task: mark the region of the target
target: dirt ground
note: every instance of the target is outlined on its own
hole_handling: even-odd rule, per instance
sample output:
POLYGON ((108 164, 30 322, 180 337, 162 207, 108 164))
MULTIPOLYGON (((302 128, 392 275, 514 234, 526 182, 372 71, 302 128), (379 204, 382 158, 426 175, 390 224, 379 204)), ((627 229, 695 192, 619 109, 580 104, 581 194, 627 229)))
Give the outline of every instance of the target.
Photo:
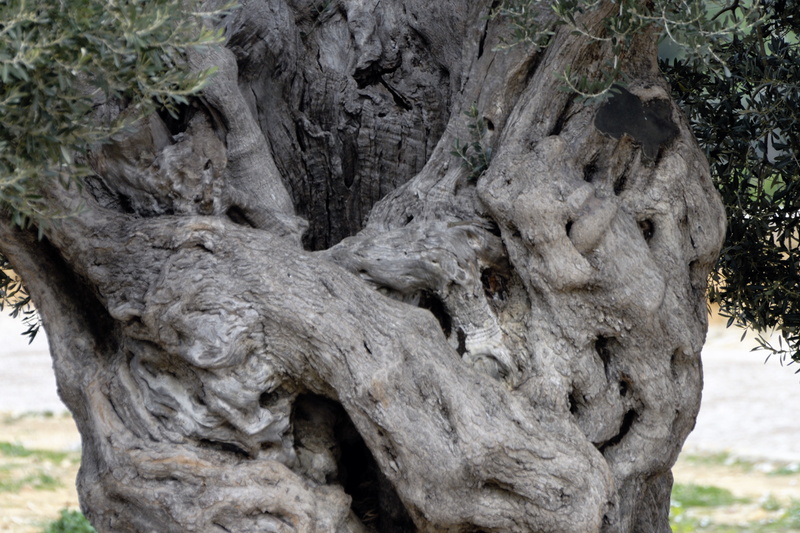
MULTIPOLYGON (((800 501, 800 473, 782 474, 781 469, 786 469, 787 463, 780 462, 738 460, 730 455, 719 460, 711 455, 696 456, 689 454, 684 454, 673 469, 676 484, 689 484, 727 489, 738 499, 747 501, 724 506, 695 509, 692 511, 699 516, 706 516, 715 523, 743 526, 776 519, 794 502, 800 501), (770 510, 766 503, 771 500, 775 502, 776 510, 770 510)), ((796 469, 797 463, 788 463, 792 469, 796 469)), ((777 531, 798 531, 789 528, 777 531)))
POLYGON ((14 444, 13 448, 0 448, 0 532, 27 533, 41 533, 49 522, 58 518, 60 510, 65 508, 78 509, 79 505, 75 484, 80 458, 80 438, 72 418, 65 414, 52 416, 0 414, 0 444, 14 444))

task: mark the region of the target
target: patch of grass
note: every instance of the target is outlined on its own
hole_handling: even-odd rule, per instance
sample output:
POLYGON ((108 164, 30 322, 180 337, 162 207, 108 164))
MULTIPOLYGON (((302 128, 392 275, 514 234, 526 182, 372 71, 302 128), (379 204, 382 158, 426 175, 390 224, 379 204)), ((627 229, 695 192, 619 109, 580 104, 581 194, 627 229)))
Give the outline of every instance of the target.
POLYGON ((755 466, 754 462, 734 456, 728 452, 717 452, 719 453, 701 454, 685 454, 680 458, 690 464, 712 466, 738 467, 747 472, 751 471, 755 466))
POLYGON ((17 492, 25 487, 37 490, 54 490, 64 485, 61 481, 50 473, 54 465, 62 465, 66 459, 75 464, 80 461, 78 454, 70 454, 62 452, 55 452, 44 450, 30 450, 18 445, 0 442, 0 458, 4 458, 0 466, 0 493, 7 492, 17 492))
POLYGON ((63 452, 47 450, 28 449, 23 446, 6 442, 0 442, 0 455, 7 457, 29 458, 60 463, 67 459, 76 460, 77 454, 68 452, 63 452))
POLYGON ((682 454, 680 459, 683 459, 690 463, 697 464, 728 465, 733 457, 729 452, 723 451, 723 452, 695 454, 682 454))
POLYGON ((8 457, 26 457, 30 456, 32 452, 24 448, 23 446, 9 443, 7 442, 0 442, 0 454, 4 455, 8 457))
POLYGON ((791 505, 786 509, 779 519, 771 524, 777 527, 774 531, 793 531, 800 530, 800 501, 793 501, 791 505))
POLYGON ((682 454, 680 459, 688 464, 694 465, 728 467, 735 467, 746 473, 757 472, 772 476, 787 476, 800 474, 800 462, 764 461, 759 462, 738 457, 726 452, 718 452, 720 453, 698 454, 682 454))
POLYGON ((41 472, 25 477, 22 481, 24 486, 30 486, 35 489, 40 490, 55 490, 63 485, 60 480, 48 474, 41 472))
POLYGON ((800 531, 800 501, 794 501, 781 511, 783 504, 773 497, 768 497, 761 503, 762 509, 775 513, 774 518, 735 525, 714 523, 708 516, 703 516, 704 510, 703 506, 698 506, 694 509, 687 508, 673 500, 670 511, 670 523, 673 533, 691 533, 695 532, 712 533, 786 533, 792 531, 800 531))
POLYGON ((800 473, 800 463, 792 462, 781 466, 769 473, 769 475, 780 476, 786 476, 795 475, 800 473))
POLYGON ((40 471, 35 473, 23 476, 18 478, 12 475, 10 469, 5 469, 0 474, 0 492, 17 492, 23 488, 29 487, 35 490, 54 490, 64 485, 61 481, 46 473, 40 471))
POLYGON ((65 411, 57 413, 49 410, 43 411, 26 411, 21 413, 11 414, 5 414, 2 418, 2 423, 7 424, 13 424, 27 419, 36 418, 50 419, 57 418, 67 418, 72 417, 70 413, 65 411))
POLYGON ((707 525, 705 522, 688 514, 686 510, 679 505, 673 503, 670 508, 670 523, 673 533, 691 533, 701 529, 707 525))
POLYGON ((738 503, 746 503, 748 500, 737 499, 729 490, 717 487, 691 484, 675 484, 672 493, 672 499, 675 504, 681 508, 698 507, 715 507, 731 505, 738 503))
POLYGON ((767 511, 777 511, 781 509, 782 505, 780 501, 776 499, 771 493, 761 500, 760 503, 761 508, 767 511))
POLYGON ((76 510, 62 509, 60 518, 50 523, 43 533, 97 533, 81 512, 76 510))

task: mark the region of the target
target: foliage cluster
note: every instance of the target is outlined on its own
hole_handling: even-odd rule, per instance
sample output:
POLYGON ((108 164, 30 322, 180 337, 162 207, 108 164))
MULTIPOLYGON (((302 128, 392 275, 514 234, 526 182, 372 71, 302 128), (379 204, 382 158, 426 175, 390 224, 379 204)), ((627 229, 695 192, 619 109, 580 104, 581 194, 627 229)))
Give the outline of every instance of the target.
POLYGON ((624 66, 627 52, 632 48, 634 39, 643 33, 660 32, 664 38, 681 47, 683 54, 691 64, 717 72, 724 71, 724 59, 718 52, 718 44, 741 32, 758 19, 760 11, 750 4, 747 8, 738 0, 731 0, 731 6, 724 0, 618 0, 506 0, 494 10, 492 16, 506 18, 511 28, 503 46, 525 45, 538 47, 544 45, 554 33, 554 24, 565 25, 573 31, 597 42, 607 44, 611 53, 607 65, 594 76, 567 70, 561 74, 567 89, 585 98, 592 98, 606 95, 614 84, 624 77, 624 66), (581 15, 612 5, 616 13, 605 18, 601 31, 591 30, 584 24, 581 15))
POLYGON ((202 24, 204 13, 187 13, 181 0, 119 0, 115 1, 81 0, 38 2, 27 0, 13 0, 0 3, 0 113, 4 118, 0 127, 0 199, 20 226, 46 212, 47 207, 39 194, 38 184, 45 180, 62 180, 65 184, 89 171, 75 163, 75 154, 85 153, 93 144, 103 142, 158 105, 174 112, 177 105, 187 103, 187 96, 200 90, 210 77, 211 71, 196 73, 185 68, 184 53, 190 48, 218 43, 222 37, 220 31, 209 29, 202 24), (126 109, 122 114, 106 111, 103 117, 94 112, 99 106, 112 101, 126 109))
POLYGON ((719 303, 722 312, 730 322, 762 332, 758 338, 762 348, 800 362, 800 196, 800 52, 798 38, 800 27, 800 3, 796 0, 770 0, 758 5, 759 18, 742 32, 718 43, 716 53, 725 60, 728 71, 723 75, 683 59, 665 61, 662 66, 672 85, 673 95, 684 108, 700 145, 708 154, 711 170, 728 212, 728 234, 711 285, 711 300, 719 303), (779 332, 777 347, 767 337, 773 329, 779 332))
MULTIPOLYGON (((211 29, 205 22, 224 13, 230 6, 211 12, 190 11, 191 2, 180 0, 56 0, 49 2, 30 0, 9 0, 0 3, 0 135, 0 213, 5 212, 20 226, 41 225, 60 215, 49 206, 41 194, 41 184, 58 180, 66 186, 79 182, 90 171, 82 163, 83 155, 94 145, 106 142, 158 107, 174 115, 178 106, 188 102, 187 97, 200 91, 214 71, 192 72, 184 61, 187 51, 221 42, 223 36, 220 30, 211 29)), ((4 272, 0 274, 0 310, 8 304, 16 313, 29 310, 27 295, 14 277, 4 272)), ((4 257, 0 257, 0 270, 10 267, 4 257)), ((35 334, 36 324, 31 322, 27 334, 35 334)))
POLYGON ((11 309, 10 314, 12 318, 21 318, 26 328, 23 334, 29 337, 31 341, 35 338, 39 325, 38 315, 32 306, 30 297, 25 286, 20 278, 13 272, 12 267, 5 257, 0 254, 0 312, 4 311, 7 307, 11 309))
POLYGON ((50 523, 43 533, 96 533, 96 531, 81 512, 76 510, 62 509, 60 513, 60 518, 50 523))
POLYGON ((464 113, 468 120, 467 125, 470 135, 470 141, 465 143, 456 138, 451 154, 459 158, 463 166, 469 170, 469 176, 470 180, 475 181, 487 170, 491 161, 492 151, 491 147, 485 146, 483 141, 488 131, 489 127, 487 122, 481 114, 476 103, 473 103, 469 109, 464 113))

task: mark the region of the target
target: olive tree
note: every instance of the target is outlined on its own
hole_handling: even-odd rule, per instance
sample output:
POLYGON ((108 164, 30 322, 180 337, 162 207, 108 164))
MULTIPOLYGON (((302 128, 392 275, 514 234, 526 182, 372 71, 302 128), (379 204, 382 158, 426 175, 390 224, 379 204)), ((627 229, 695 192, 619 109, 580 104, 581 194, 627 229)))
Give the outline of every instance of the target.
MULTIPOLYGON (((188 49, 187 63, 197 71, 218 70, 201 95, 176 104, 173 113, 153 113, 86 151, 87 175, 80 188, 45 179, 38 188, 43 206, 70 216, 27 231, 5 219, 0 223, 0 251, 26 282, 50 341, 60 395, 74 416, 84 443, 78 487, 84 511, 100 532, 481 532, 667 532, 672 467, 696 418, 702 383, 700 352, 706 333, 706 280, 725 236, 725 214, 706 162, 657 65, 657 30, 645 18, 636 32, 620 28, 622 3, 600 2, 588 9, 504 12, 487 0, 247 0, 221 20, 225 45, 188 49), (532 42, 508 48, 508 35, 529 30, 519 25, 520 15, 536 19, 532 42), (582 98, 599 85, 604 98, 582 98)), ((124 106, 123 98, 98 100, 96 116, 124 106)))

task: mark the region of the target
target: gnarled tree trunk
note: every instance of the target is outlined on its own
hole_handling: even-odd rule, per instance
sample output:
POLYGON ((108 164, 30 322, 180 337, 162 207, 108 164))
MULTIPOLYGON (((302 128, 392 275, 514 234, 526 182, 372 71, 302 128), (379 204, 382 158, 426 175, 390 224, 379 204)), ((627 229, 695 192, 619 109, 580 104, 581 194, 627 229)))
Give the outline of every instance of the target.
MULTIPOLYGON (((668 532, 670 469, 696 417, 702 381, 699 355, 706 331, 705 281, 724 234, 724 215, 704 159, 657 69, 654 37, 642 35, 626 56, 627 88, 603 102, 582 102, 562 89, 565 68, 592 76, 605 69, 606 45, 558 28, 546 48, 497 51, 506 21, 487 18, 491 2, 459 0, 246 0, 226 21, 227 47, 196 54, 193 65, 221 67, 211 87, 176 119, 154 116, 136 132, 89 155, 96 174, 82 190, 47 190, 52 205, 78 213, 47 228, 44 241, 2 222, 0 247, 30 287, 50 339, 60 394, 75 416, 85 446, 78 483, 83 509, 100 532, 592 532, 668 532), (471 137, 465 110, 475 103, 488 130, 481 143, 495 155, 477 180, 450 151, 471 137)), ((584 15, 586 27, 598 28, 607 11, 584 15)))

